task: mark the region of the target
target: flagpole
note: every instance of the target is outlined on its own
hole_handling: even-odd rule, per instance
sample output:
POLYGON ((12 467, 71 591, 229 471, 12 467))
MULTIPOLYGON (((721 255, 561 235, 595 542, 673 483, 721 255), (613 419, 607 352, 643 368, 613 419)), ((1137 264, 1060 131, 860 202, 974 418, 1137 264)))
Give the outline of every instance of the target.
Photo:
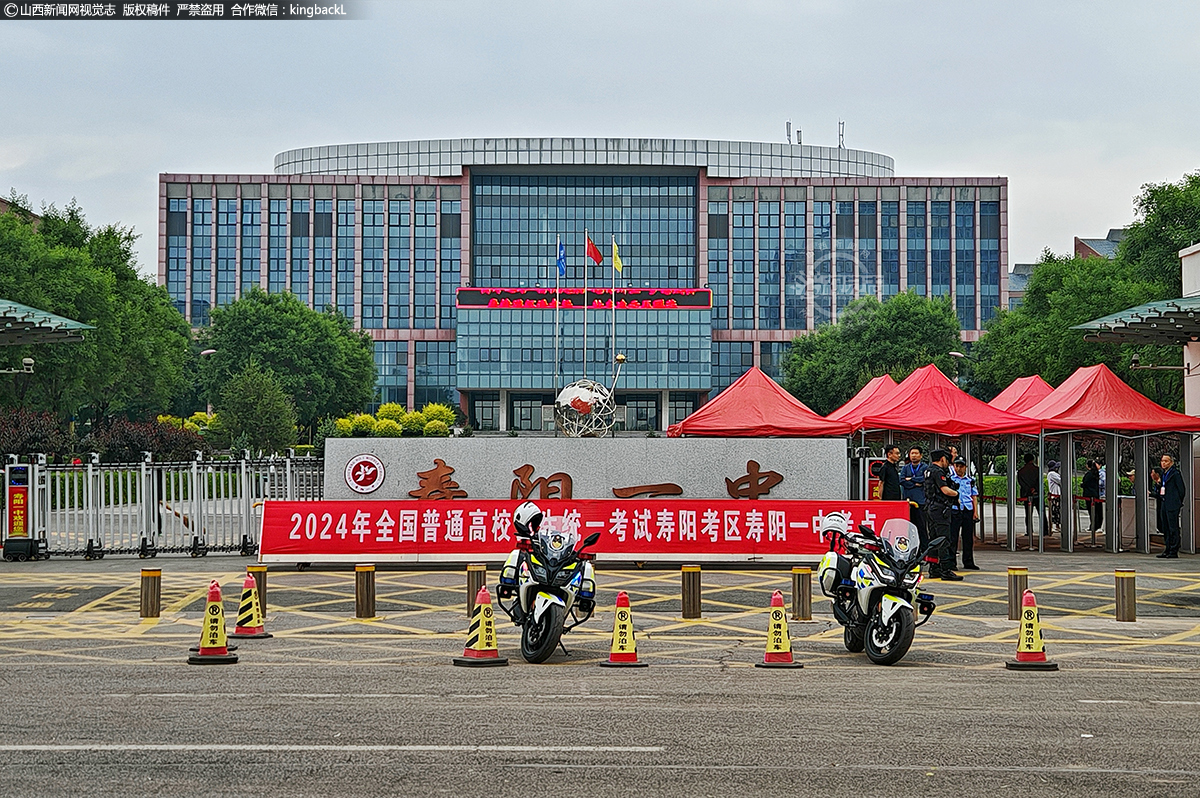
MULTIPOLYGON (((612 308, 612 333, 611 337, 612 351, 612 362, 615 371, 616 347, 616 274, 617 274, 615 253, 617 252, 615 242, 615 234, 611 238, 613 251, 614 255, 612 271, 612 290, 611 294, 612 308)), ((613 385, 615 386, 615 372, 613 385)))
POLYGON ((560 358, 560 328, 561 306, 560 291, 561 271, 558 266, 558 258, 561 246, 561 235, 556 236, 555 263, 556 285, 555 304, 555 359, 554 382, 554 392, 556 401, 560 388, 559 380, 560 358))
POLYGON ((588 237, 588 228, 584 227, 583 232, 583 379, 588 379, 588 259, 588 241, 593 240, 588 237))

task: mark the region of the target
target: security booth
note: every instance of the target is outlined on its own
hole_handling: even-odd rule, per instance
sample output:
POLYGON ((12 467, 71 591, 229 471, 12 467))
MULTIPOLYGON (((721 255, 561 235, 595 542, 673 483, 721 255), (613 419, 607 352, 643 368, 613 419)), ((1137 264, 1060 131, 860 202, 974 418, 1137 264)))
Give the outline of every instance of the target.
POLYGON ((3 557, 6 562, 45 559, 49 557, 44 525, 44 500, 45 495, 44 456, 39 456, 39 462, 20 464, 15 456, 11 456, 5 467, 5 503, 3 557))

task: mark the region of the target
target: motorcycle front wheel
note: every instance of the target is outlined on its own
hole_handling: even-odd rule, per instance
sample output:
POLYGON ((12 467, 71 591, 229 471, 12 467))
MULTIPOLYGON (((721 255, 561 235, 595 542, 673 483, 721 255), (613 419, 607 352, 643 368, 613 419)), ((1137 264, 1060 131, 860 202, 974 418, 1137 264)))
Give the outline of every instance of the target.
POLYGON ((854 653, 861 653, 864 649, 864 637, 862 631, 848 626, 844 627, 844 644, 847 651, 854 653))
POLYGON ((551 656, 558 645, 562 633, 565 620, 565 609, 557 604, 550 604, 542 615, 540 621, 534 621, 531 616, 523 626, 521 647, 522 655, 525 660, 535 664, 544 662, 551 656))
POLYGON ((892 616, 888 623, 884 624, 881 619, 881 613, 878 609, 872 616, 865 631, 864 642, 867 657, 875 664, 890 665, 900 661, 912 645, 915 629, 915 624, 911 610, 900 606, 892 616))

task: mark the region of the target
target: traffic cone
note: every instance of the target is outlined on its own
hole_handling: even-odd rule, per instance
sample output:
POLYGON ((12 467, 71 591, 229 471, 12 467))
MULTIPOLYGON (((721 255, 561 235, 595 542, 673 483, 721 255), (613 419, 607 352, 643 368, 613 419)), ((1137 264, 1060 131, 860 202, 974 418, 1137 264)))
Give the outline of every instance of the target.
POLYGON ((217 580, 212 580, 209 587, 198 653, 188 657, 188 664, 199 665, 222 664, 233 664, 238 662, 238 656, 228 651, 224 614, 220 586, 217 580))
POLYGON ((777 590, 772 594, 767 642, 763 661, 754 665, 759 668, 775 668, 794 669, 803 668, 803 664, 793 661, 790 638, 788 630, 783 597, 781 592, 777 590))
POLYGON ((271 638, 271 634, 265 631, 264 621, 258 599, 257 584, 253 576, 248 573, 243 583, 243 589, 234 633, 230 634, 230 638, 260 639, 271 638))
POLYGON ((1058 671, 1057 663, 1047 660, 1044 642, 1040 627, 1036 600, 1032 591, 1025 589, 1022 599, 1021 623, 1015 660, 1007 661, 1005 665, 1006 669, 1015 670, 1058 671))
POLYGON ((622 591, 617 594, 614 627, 610 649, 610 658, 599 664, 604 667, 647 667, 648 663, 638 661, 637 655, 635 634, 632 622, 629 598, 626 592, 622 591))
POLYGON ((485 584, 477 593, 468 633, 468 639, 462 656, 453 658, 453 665, 471 667, 508 666, 508 659, 499 656, 495 626, 494 611, 490 594, 485 584))

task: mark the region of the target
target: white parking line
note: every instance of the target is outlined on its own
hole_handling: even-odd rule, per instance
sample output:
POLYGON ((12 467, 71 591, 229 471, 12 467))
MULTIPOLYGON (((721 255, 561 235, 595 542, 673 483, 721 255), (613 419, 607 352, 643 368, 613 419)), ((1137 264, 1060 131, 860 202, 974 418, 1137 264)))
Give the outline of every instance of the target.
POLYGON ((73 744, 14 745, 4 747, 9 751, 38 753, 43 752, 184 752, 195 751, 220 752, 341 752, 345 753, 444 752, 547 753, 656 753, 665 750, 660 746, 524 746, 502 745, 365 745, 239 744, 124 744, 86 743, 73 744))

